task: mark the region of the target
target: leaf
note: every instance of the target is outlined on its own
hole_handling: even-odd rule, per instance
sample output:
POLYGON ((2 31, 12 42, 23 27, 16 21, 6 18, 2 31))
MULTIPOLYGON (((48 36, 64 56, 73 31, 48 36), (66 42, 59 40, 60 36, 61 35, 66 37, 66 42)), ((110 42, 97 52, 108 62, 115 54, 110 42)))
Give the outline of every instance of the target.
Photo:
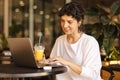
POLYGON ((100 19, 103 24, 104 25, 109 24, 110 20, 106 15, 102 15, 100 18, 100 19))
POLYGON ((98 9, 95 7, 91 7, 93 8, 87 8, 86 10, 86 14, 92 16, 97 16, 98 14, 98 9))
POLYGON ((115 15, 120 14, 120 0, 119 0, 115 2, 111 5, 110 9, 110 13, 113 15, 115 15))

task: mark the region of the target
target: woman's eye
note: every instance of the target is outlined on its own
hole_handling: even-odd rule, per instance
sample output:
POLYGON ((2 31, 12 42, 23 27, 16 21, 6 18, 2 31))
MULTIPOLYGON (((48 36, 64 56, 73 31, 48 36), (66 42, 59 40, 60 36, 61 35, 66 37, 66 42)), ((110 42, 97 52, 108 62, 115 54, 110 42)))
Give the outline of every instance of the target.
POLYGON ((61 22, 64 22, 64 20, 61 20, 61 22))
POLYGON ((72 24, 72 21, 68 21, 69 24, 72 24))

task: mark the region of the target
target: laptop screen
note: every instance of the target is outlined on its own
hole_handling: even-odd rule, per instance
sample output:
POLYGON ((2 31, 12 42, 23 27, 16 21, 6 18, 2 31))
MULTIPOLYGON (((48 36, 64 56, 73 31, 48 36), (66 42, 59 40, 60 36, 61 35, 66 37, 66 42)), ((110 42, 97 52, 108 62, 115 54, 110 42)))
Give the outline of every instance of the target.
POLYGON ((13 58, 14 64, 19 65, 17 66, 30 67, 37 68, 37 63, 36 63, 33 51, 33 48, 31 42, 29 38, 9 38, 7 39, 10 50, 13 58))

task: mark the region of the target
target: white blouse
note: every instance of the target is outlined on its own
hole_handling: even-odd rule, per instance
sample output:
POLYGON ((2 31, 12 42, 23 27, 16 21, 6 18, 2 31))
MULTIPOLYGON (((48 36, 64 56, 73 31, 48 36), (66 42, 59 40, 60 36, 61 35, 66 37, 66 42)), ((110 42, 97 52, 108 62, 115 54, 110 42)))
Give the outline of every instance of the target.
POLYGON ((67 41, 67 36, 65 35, 61 35, 63 36, 58 37, 52 50, 50 57, 60 56, 65 59, 70 60, 79 65, 82 67, 82 71, 79 75, 75 73, 68 67, 67 66, 68 70, 68 71, 64 73, 56 75, 57 79, 58 80, 101 80, 100 74, 101 66, 101 60, 100 55, 98 42, 93 37, 88 35, 84 33, 83 33, 80 39, 74 44, 69 44, 67 41))

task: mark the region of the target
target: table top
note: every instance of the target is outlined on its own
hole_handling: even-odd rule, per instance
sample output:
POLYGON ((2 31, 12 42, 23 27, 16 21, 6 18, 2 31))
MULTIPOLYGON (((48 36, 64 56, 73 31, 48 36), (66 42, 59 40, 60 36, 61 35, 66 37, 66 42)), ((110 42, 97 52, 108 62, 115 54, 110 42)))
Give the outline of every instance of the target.
POLYGON ((67 71, 67 68, 63 66, 59 66, 59 67, 52 68, 52 70, 45 70, 41 68, 41 69, 27 68, 23 67, 19 67, 13 64, 0 64, 0 78, 14 78, 17 77, 18 78, 25 77, 23 78, 28 77, 38 77, 50 75, 54 74, 54 75, 63 73, 67 71))

